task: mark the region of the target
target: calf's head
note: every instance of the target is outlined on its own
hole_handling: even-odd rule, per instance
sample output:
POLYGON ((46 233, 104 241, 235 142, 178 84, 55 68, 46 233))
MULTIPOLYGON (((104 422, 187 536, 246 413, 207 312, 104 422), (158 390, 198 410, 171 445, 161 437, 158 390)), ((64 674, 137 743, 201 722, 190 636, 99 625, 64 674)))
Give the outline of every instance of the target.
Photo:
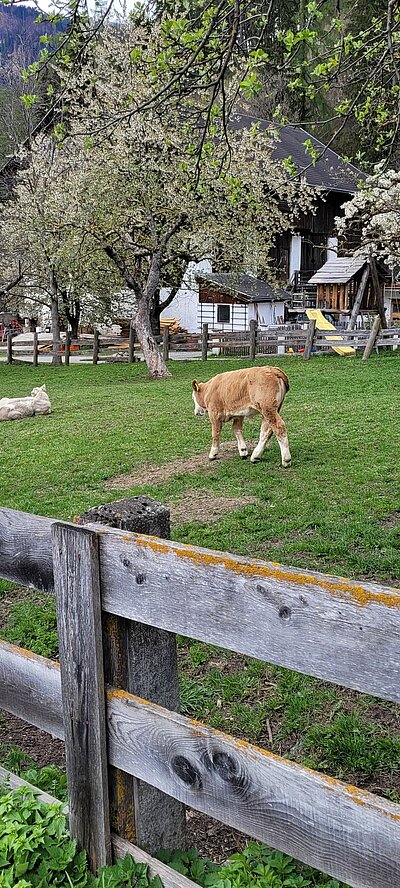
POLYGON ((46 389, 46 385, 44 384, 43 386, 39 387, 35 387, 31 392, 31 396, 34 397, 40 396, 44 394, 45 397, 47 397, 46 389))
POLYGON ((195 416, 203 415, 207 413, 207 411, 205 407, 204 400, 202 393, 202 385, 193 380, 192 385, 192 396, 194 404, 194 412, 195 416))

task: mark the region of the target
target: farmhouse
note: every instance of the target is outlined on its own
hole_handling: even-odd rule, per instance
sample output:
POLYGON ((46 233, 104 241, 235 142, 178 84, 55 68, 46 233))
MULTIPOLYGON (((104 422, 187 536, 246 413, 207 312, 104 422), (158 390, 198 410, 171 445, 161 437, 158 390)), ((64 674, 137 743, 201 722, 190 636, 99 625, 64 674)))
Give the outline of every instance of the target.
MULTIPOLYGON (((277 238, 272 257, 277 284, 272 281, 260 280, 250 275, 237 273, 225 274, 214 273, 209 262, 203 261, 200 266, 190 268, 174 301, 174 314, 189 331, 198 332, 206 321, 214 330, 247 330, 251 319, 257 319, 261 327, 285 323, 289 315, 285 307, 296 302, 315 304, 316 287, 312 277, 326 262, 337 258, 338 242, 335 219, 342 214, 344 205, 357 190, 357 183, 363 176, 362 172, 300 127, 282 126, 273 153, 277 160, 289 159, 299 175, 304 176, 309 185, 317 190, 314 212, 300 214, 295 230, 282 233, 277 238), (317 154, 318 159, 314 161, 305 143, 317 154)), ((270 122, 246 115, 240 115, 231 122, 232 129, 247 128, 257 123, 263 131, 270 127, 270 122)))
MULTIPOLYGON (((363 177, 363 173, 355 166, 345 161, 337 154, 301 127, 293 126, 282 126, 278 128, 279 138, 273 150, 273 156, 280 161, 289 159, 299 175, 304 177, 309 185, 318 191, 314 213, 310 212, 300 215, 295 232, 285 232, 277 238, 274 258, 279 277, 282 282, 304 283, 329 259, 337 256, 338 242, 335 221, 335 217, 342 215, 343 204, 357 191, 357 184, 363 177), (314 151, 318 159, 313 159, 314 151)), ((235 129, 247 128, 257 123, 262 131, 270 126, 270 122, 240 114, 232 124, 235 129)))

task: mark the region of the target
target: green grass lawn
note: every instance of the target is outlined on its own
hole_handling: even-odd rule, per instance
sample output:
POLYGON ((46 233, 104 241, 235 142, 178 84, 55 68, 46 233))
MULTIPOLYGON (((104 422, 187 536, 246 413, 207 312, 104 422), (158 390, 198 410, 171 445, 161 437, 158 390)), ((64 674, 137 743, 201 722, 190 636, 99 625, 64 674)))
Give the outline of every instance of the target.
MULTIPOLYGON (((27 395, 33 386, 46 383, 53 406, 52 416, 1 424, 0 502, 5 506, 67 519, 96 504, 143 491, 166 503, 181 497, 196 502, 196 491, 209 490, 211 508, 202 521, 190 519, 173 527, 172 537, 178 540, 318 570, 398 584, 400 576, 400 422, 400 354, 373 356, 368 363, 326 355, 306 362, 296 358, 270 359, 289 374, 290 390, 282 412, 288 428, 293 461, 291 470, 282 470, 276 441, 257 465, 241 461, 238 455, 209 465, 210 424, 193 416, 191 379, 205 380, 220 370, 246 366, 246 362, 172 363, 173 378, 149 383, 143 365, 73 366, 69 368, 0 366, 0 395, 27 395), (174 475, 162 483, 152 484, 152 467, 202 453, 204 460, 192 474, 178 465, 174 475), (234 508, 213 522, 214 498, 253 496, 254 502, 234 508), (107 480, 142 469, 142 483, 117 491, 109 489, 107 480)), ((180 645, 183 711, 300 761, 400 800, 400 708, 284 670, 182 639, 180 645)), ((10 639, 49 654, 55 650, 53 602, 36 598, 11 606, 2 632, 10 639)), ((246 439, 255 440, 261 422, 256 418, 247 424, 246 439)), ((232 439, 231 427, 224 427, 223 440, 232 439)))

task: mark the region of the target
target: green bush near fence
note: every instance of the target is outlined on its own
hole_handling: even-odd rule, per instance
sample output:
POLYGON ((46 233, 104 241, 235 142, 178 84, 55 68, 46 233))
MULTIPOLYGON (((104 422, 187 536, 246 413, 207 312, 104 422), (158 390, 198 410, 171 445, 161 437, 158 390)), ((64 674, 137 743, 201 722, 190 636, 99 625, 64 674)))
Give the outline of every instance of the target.
MULTIPOLYGON (((76 844, 68 835, 66 819, 59 803, 49 805, 40 801, 31 789, 23 787, 10 791, 3 785, 0 789, 0 888, 124 888, 164 888, 159 876, 151 878, 146 864, 137 863, 128 855, 111 866, 102 868, 97 877, 89 872, 85 853, 77 851, 76 844)), ((340 888, 340 883, 299 864, 288 856, 253 842, 242 852, 231 856, 222 867, 200 858, 196 852, 179 852, 159 855, 167 864, 205 888, 298 888, 340 888)))

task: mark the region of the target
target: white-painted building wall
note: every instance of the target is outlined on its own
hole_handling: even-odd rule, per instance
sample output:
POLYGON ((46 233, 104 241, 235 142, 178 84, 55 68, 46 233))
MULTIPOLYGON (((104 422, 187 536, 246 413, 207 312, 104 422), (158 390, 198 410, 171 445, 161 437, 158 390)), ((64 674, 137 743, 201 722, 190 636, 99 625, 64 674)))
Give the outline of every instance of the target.
POLYGON ((302 238, 300 234, 292 235, 290 246, 289 261, 289 281, 296 271, 300 271, 301 267, 301 256, 302 238))
POLYGON ((330 261, 336 259, 338 254, 338 240, 337 236, 327 237, 327 260, 325 261, 330 261))
POLYGON ((283 324, 284 320, 284 301, 277 301, 275 302, 268 302, 250 303, 248 309, 248 323, 253 319, 257 320, 259 328, 283 324))
MULTIPOLYGON (((190 333, 199 332, 198 317, 199 293, 199 286, 195 279, 195 274, 199 272, 209 273, 213 270, 209 260, 203 260, 197 263, 190 262, 184 276, 181 287, 173 301, 161 314, 161 318, 175 318, 179 321, 180 325, 190 333)), ((167 289, 161 289, 161 300, 165 299, 170 291, 167 289)))

